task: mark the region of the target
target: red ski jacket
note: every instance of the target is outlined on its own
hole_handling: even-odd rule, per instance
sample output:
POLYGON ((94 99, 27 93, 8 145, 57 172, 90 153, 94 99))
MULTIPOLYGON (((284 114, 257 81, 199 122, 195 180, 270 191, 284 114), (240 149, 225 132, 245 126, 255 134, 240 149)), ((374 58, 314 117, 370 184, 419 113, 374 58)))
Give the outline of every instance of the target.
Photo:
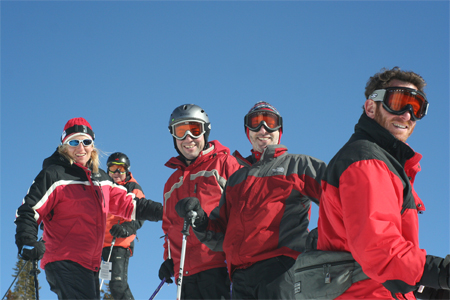
MULTIPOLYGON (((128 220, 118 216, 113 215, 108 213, 106 224, 105 238, 104 242, 103 247, 111 247, 113 237, 109 232, 112 226, 119 223, 130 222, 134 227, 137 230, 141 228, 143 224, 143 221, 133 220, 128 220)), ((128 172, 127 177, 124 182, 116 183, 126 188, 128 193, 132 193, 138 198, 145 198, 144 194, 141 187, 134 178, 131 172, 128 172)), ((131 256, 133 253, 133 247, 132 243, 136 237, 136 233, 125 238, 116 238, 114 246, 126 248, 130 248, 131 256)))
POLYGON ((42 170, 35 179, 16 214, 16 243, 24 243, 36 241, 39 223, 44 222, 44 228, 43 239, 45 243, 46 250, 41 263, 41 268, 44 269, 46 264, 54 261, 69 260, 75 262, 88 269, 95 271, 99 271, 106 225, 106 218, 108 211, 127 219, 134 219, 138 216, 144 216, 149 220, 151 214, 156 221, 161 219, 161 204, 150 200, 141 199, 133 201, 134 194, 128 194, 125 188, 114 183, 111 178, 100 168, 98 173, 93 173, 88 169, 76 163, 72 164, 55 150, 53 155, 44 161, 42 170))
POLYGON ((318 228, 318 250, 349 251, 362 267, 365 274, 371 278, 355 283, 337 299, 416 299, 411 291, 421 279, 426 261, 426 251, 419 248, 418 231, 418 213, 425 210, 423 203, 414 190, 413 185, 415 177, 420 168, 419 162, 422 156, 414 151, 406 144, 398 140, 375 121, 363 114, 355 128, 355 132, 347 143, 329 163, 322 185, 324 190, 320 201, 318 228), (397 290, 402 292, 392 293, 381 284, 398 286, 397 290))
MULTIPOLYGON (((178 273, 180 262, 182 239, 183 236, 181 232, 183 228, 184 219, 178 216, 175 210, 175 206, 178 201, 186 197, 197 197, 199 200, 204 211, 208 214, 218 205, 222 192, 229 177, 237 170, 241 167, 234 157, 230 155, 229 149, 221 144, 217 141, 210 141, 209 148, 201 152, 197 159, 188 166, 177 157, 171 158, 165 165, 176 170, 170 177, 166 183, 164 189, 163 218, 162 228, 170 243, 171 256, 174 263, 175 277, 178 278, 178 273)), ((220 267, 226 267, 224 253, 211 251, 208 247, 200 242, 194 235, 191 226, 190 231, 191 235, 187 239, 184 269, 184 276, 192 275, 205 270, 220 267)), ((168 259, 168 244, 167 239, 164 245, 164 259, 168 259)))
POLYGON ((304 251, 310 216, 311 201, 318 203, 321 193, 321 187, 320 183, 326 167, 325 163, 315 158, 305 155, 288 154, 285 145, 268 145, 258 162, 253 164, 236 153, 246 166, 234 173, 229 179, 218 208, 212 211, 206 232, 195 232, 198 238, 212 249, 225 252, 230 277, 234 270, 248 267, 257 262, 283 255, 296 259, 299 254, 304 251))

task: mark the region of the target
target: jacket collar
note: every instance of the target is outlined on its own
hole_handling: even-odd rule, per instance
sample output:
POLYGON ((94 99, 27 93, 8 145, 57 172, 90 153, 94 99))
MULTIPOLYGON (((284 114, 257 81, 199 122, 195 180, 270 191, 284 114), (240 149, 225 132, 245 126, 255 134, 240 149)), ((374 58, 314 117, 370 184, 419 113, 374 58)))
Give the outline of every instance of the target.
POLYGON ((374 120, 370 118, 363 112, 358 122, 355 126, 355 134, 351 137, 350 142, 361 139, 367 139, 375 143, 386 151, 394 157, 399 162, 404 166, 406 161, 412 158, 415 154, 414 150, 410 148, 407 144, 401 141, 396 138, 386 129, 379 124, 374 120))
POLYGON ((187 167, 184 161, 183 161, 181 156, 173 157, 164 165, 170 168, 177 169, 185 169, 185 168, 198 165, 205 161, 215 157, 216 155, 221 154, 228 154, 230 153, 229 149, 216 140, 214 140, 209 142, 209 147, 206 149, 200 152, 199 156, 187 167))

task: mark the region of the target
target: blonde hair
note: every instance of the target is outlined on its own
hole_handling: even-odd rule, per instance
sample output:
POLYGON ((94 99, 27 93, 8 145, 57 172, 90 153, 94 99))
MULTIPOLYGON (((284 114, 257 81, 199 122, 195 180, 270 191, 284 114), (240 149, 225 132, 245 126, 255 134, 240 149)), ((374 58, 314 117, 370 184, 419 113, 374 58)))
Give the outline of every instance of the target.
MULTIPOLYGON (((94 145, 92 145, 93 149, 91 153, 91 157, 89 161, 88 160, 88 165, 91 169, 93 173, 98 173, 99 171, 99 167, 100 163, 99 154, 100 150, 96 148, 94 143, 94 145)), ((74 160, 69 156, 67 148, 68 149, 69 145, 67 144, 62 144, 64 145, 59 145, 57 151, 62 155, 69 160, 70 164, 74 164, 74 160)))

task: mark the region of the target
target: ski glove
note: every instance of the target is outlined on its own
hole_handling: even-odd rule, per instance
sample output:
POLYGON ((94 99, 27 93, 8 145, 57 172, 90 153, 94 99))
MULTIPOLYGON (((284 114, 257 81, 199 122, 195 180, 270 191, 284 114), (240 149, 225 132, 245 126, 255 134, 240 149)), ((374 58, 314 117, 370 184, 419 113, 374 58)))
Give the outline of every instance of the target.
POLYGON ((136 229, 134 227, 131 223, 132 222, 123 222, 125 223, 113 225, 111 229, 110 230, 110 234, 114 237, 119 238, 123 238, 128 237, 136 233, 136 229))
POLYGON ((197 214, 194 224, 195 228, 193 229, 199 231, 203 231, 206 229, 208 222, 208 218, 205 213, 200 204, 198 198, 194 197, 189 197, 179 200, 176 205, 175 209, 179 216, 185 219, 189 219, 188 213, 191 211, 195 211, 197 214))
POLYGON ((174 266, 173 259, 166 259, 161 265, 160 269, 159 270, 159 277, 162 281, 165 277, 165 282, 168 283, 173 283, 173 281, 171 278, 173 275, 174 266))
POLYGON ((38 260, 42 259, 46 249, 45 246, 45 241, 40 241, 30 242, 26 242, 22 245, 18 244, 19 251, 19 255, 22 259, 27 260, 38 260))

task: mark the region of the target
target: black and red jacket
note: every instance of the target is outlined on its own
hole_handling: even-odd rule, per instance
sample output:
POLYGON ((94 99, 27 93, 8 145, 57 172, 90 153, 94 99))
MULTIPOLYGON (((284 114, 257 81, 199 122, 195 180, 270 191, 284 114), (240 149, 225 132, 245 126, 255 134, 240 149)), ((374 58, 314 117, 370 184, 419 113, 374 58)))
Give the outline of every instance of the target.
POLYGON ((415 177, 420 170, 419 162, 422 156, 414 151, 405 143, 401 142, 375 121, 363 113, 351 138, 329 163, 322 185, 323 191, 319 210, 318 233, 318 250, 350 251, 355 260, 361 265, 364 273, 371 278, 353 284, 339 299, 359 299, 363 298, 392 299, 415 299, 412 291, 421 279, 426 263, 426 251, 419 248, 418 213, 425 210, 423 203, 414 190, 413 186, 415 177), (396 293, 391 293, 385 286, 395 286, 396 293))
MULTIPOLYGON (((175 206, 178 201, 186 197, 194 197, 198 198, 204 211, 208 214, 219 205, 220 197, 228 179, 233 173, 241 167, 234 157, 230 153, 229 149, 215 140, 209 142, 209 147, 201 152, 197 158, 188 166, 178 157, 171 158, 166 164, 166 166, 175 170, 166 183, 164 189, 164 210, 162 228, 167 237, 164 246, 164 259, 168 259, 170 241, 170 247, 171 257, 174 263, 175 277, 178 278, 178 273, 180 262, 181 250, 183 234, 181 232, 183 228, 184 219, 180 217, 175 210, 175 206)), ((193 236, 192 226, 190 230, 192 237, 187 239, 185 262, 183 270, 185 276, 191 275, 214 268, 225 267, 225 256, 223 252, 218 252, 212 251, 193 236)))
POLYGON ((282 145, 269 145, 265 150, 259 161, 253 164, 248 159, 244 159, 238 153, 234 153, 244 166, 233 174, 228 181, 220 202, 220 206, 211 213, 210 218, 206 232, 195 232, 198 238, 214 251, 225 251, 230 277, 235 269, 246 268, 257 262, 282 255, 296 259, 299 254, 304 251, 309 222, 312 201, 318 204, 321 193, 321 180, 326 168, 326 164, 318 159, 305 155, 287 153, 287 148, 282 145))
POLYGON ((92 173, 91 170, 76 163, 71 164, 64 156, 55 151, 52 156, 44 160, 42 171, 38 174, 19 208, 16 213, 16 243, 23 245, 37 240, 38 224, 44 222, 43 240, 45 241, 46 250, 41 263, 41 268, 45 268, 46 264, 54 261, 69 260, 75 262, 88 269, 95 271, 99 271, 105 233, 107 212, 109 212, 127 219, 135 219, 144 215, 148 219, 161 220, 162 212, 162 204, 148 200, 133 200, 134 195, 130 193, 122 186, 116 184, 103 170, 99 169, 99 173, 92 173))

